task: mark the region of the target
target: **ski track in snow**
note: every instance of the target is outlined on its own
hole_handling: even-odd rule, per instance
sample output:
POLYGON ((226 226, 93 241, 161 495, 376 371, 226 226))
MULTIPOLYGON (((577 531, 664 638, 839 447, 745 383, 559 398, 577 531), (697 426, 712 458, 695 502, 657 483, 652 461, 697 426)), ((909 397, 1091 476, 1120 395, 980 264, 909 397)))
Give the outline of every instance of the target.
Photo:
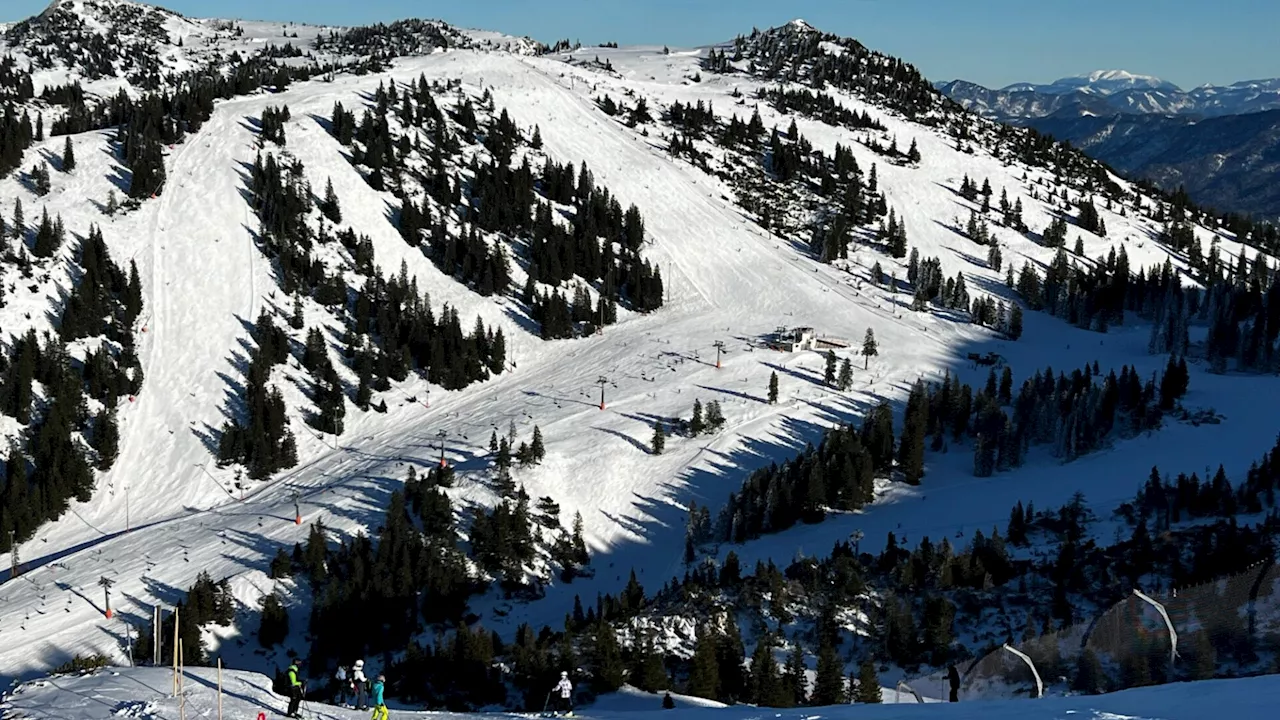
MULTIPOLYGON (((594 109, 592 85, 635 90, 662 104, 716 97, 718 112, 751 113, 729 101, 730 90, 760 86, 747 78, 719 78, 688 86, 678 80, 697 60, 686 55, 599 50, 626 74, 620 81, 545 58, 459 51, 401 60, 387 73, 295 85, 286 92, 223 101, 203 129, 170 152, 166 192, 133 213, 111 221, 86 202, 105 195, 112 166, 105 132, 79 136, 81 167, 70 179, 57 173, 48 203, 77 234, 99 222, 117 263, 137 258, 146 301, 137 339, 147 375, 140 395, 121 409, 122 454, 89 503, 79 503, 19 548, 31 571, 0 586, 0 678, 29 677, 78 653, 104 652, 119 659, 126 622, 146 622, 155 603, 171 604, 200 571, 237 578, 238 598, 250 606, 270 584, 264 571, 275 550, 303 540, 314 519, 342 534, 377 528, 386 499, 409 468, 434 463, 437 431, 448 430, 446 453, 462 474, 451 494, 457 507, 490 501, 492 494, 475 476, 485 468, 489 434, 515 423, 524 439, 538 423, 547 441, 547 461, 515 474, 534 498, 549 494, 564 506, 564 522, 582 510, 597 576, 548 587, 546 600, 518 607, 488 595, 472 602, 490 627, 509 632, 520 622, 557 625, 573 596, 617 591, 632 567, 651 590, 682 570, 683 522, 689 500, 717 509, 750 469, 791 456, 833 424, 855 420, 882 398, 901 399, 916 377, 938 377, 947 366, 975 386, 986 374, 959 361, 965 350, 994 349, 1008 357, 1017 381, 1048 364, 1065 372, 1097 359, 1104 370, 1129 362, 1148 374, 1166 359, 1145 354, 1146 328, 1117 327, 1108 336, 1079 331, 1054 318, 1028 312, 1021 342, 998 342, 986 329, 904 309, 906 303, 838 268, 818 264, 742 215, 719 180, 667 156, 655 137, 644 138, 594 109), (660 312, 625 319, 596 337, 544 343, 521 328, 512 300, 480 297, 441 273, 386 220, 390 195, 370 189, 312 115, 328 117, 335 100, 358 112, 379 81, 406 82, 419 77, 458 78, 477 95, 485 85, 525 131, 539 124, 547 152, 559 161, 587 162, 597 182, 645 215, 650 257, 661 266, 669 297, 660 312), (433 301, 457 306, 465 326, 476 314, 504 328, 515 370, 459 392, 444 393, 412 378, 386 394, 389 414, 353 413, 340 440, 318 436, 299 416, 310 406, 298 389, 282 381, 302 462, 237 498, 231 469, 217 469, 202 437, 215 437, 241 384, 249 329, 261 307, 289 308, 252 236, 257 223, 242 194, 256 150, 246 119, 283 103, 291 109, 287 151, 304 162, 313 189, 332 179, 348 225, 371 237, 383 272, 397 273, 402 261, 433 301), (855 391, 839 394, 821 385, 822 356, 749 349, 749 341, 780 325, 809 325, 859 345, 865 328, 874 327, 882 351, 866 371, 855 357, 855 391), (653 418, 688 415, 695 398, 722 400, 728 426, 714 438, 670 438, 662 457, 647 453, 653 418), (96 581, 113 578, 116 621, 104 620, 96 581), (778 371, 782 402, 763 403, 769 373, 778 371), (598 375, 608 376, 607 411, 598 410, 598 375), (713 368, 716 339, 729 345, 724 369, 713 368), (304 525, 293 524, 293 493, 300 494, 304 525)), ((1152 465, 1187 473, 1225 462, 1233 480, 1274 440, 1274 422, 1257 412, 1280 401, 1278 378, 1215 376, 1193 366, 1188 407, 1216 407, 1225 423, 1194 428, 1177 424, 1065 465, 1036 453, 1026 468, 983 480, 972 478, 969 448, 927 456, 929 474, 920 488, 888 487, 875 507, 736 547, 744 562, 822 552, 857 528, 866 532, 861 549, 874 551, 891 529, 911 540, 1003 524, 1018 499, 1046 508, 1081 490, 1105 512, 1137 490, 1152 465)), ((939 223, 967 213, 950 190, 965 172, 1023 196, 1028 224, 1042 228, 1049 215, 1025 193, 1019 168, 950 151, 946 139, 872 108, 903 146, 915 136, 925 157, 919 170, 879 164, 881 182, 922 257, 939 256, 948 277, 963 269, 974 292, 1000 286, 1002 276, 964 256, 978 248, 939 223)), ((1135 269, 1165 260, 1143 221, 1103 211, 1112 238, 1085 237, 1090 258, 1126 241, 1135 269)), ((799 118, 798 127, 820 148, 849 143, 852 133, 799 118)), ((1047 262, 1053 252, 1006 233, 1006 260, 1047 262)), ((22 197, 30 217, 38 206, 14 179, 5 179, 2 198, 22 197)), ((858 273, 878 259, 901 279, 903 264, 862 249, 858 273)), ((762 106, 766 126, 788 122, 762 106)), ((855 145, 865 169, 875 158, 855 145)), ((52 139, 28 153, 60 147, 52 139)), ((243 650, 245 663, 264 663, 243 650)))

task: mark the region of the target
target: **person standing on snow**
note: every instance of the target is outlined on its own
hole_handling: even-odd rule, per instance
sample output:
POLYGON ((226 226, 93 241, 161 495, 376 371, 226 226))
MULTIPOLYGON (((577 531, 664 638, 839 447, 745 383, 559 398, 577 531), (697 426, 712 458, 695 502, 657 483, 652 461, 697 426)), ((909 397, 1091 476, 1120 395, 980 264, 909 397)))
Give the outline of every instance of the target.
POLYGON ((369 710, 367 699, 367 691, 368 681, 363 671, 364 663, 363 659, 358 659, 353 665, 351 673, 351 680, 354 686, 354 703, 357 710, 364 711, 369 710))
POLYGON ((345 706, 350 693, 351 684, 347 676, 347 670, 345 666, 339 665, 334 676, 334 688, 333 697, 335 704, 345 706))
POLYGON ((304 686, 299 676, 299 670, 298 666, 301 661, 296 658, 289 666, 287 670, 289 685, 289 697, 290 699, 286 715, 291 718, 300 718, 301 716, 298 711, 305 692, 304 686))
POLYGON ((573 684, 569 679, 567 671, 562 671, 558 682, 553 689, 553 692, 557 698, 556 711, 567 716, 572 716, 573 712, 572 704, 573 684))
POLYGON ((385 675, 380 673, 377 677, 372 687, 372 699, 374 707, 371 720, 388 720, 388 710, 384 701, 384 695, 385 675))
POLYGON ((960 676, 957 668, 954 664, 950 664, 948 671, 948 677, 950 689, 949 702, 958 702, 958 695, 960 687, 960 676))

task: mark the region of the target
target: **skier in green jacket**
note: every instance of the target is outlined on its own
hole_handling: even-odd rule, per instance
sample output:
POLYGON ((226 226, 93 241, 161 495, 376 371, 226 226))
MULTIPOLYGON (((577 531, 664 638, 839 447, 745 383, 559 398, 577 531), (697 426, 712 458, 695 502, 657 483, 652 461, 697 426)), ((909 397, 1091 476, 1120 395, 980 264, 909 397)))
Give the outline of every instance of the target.
POLYGON ((290 699, 286 716, 292 718, 300 718, 299 706, 304 696, 305 690, 304 685, 299 676, 299 670, 298 666, 302 661, 296 658, 289 666, 287 670, 289 685, 289 697, 290 699))

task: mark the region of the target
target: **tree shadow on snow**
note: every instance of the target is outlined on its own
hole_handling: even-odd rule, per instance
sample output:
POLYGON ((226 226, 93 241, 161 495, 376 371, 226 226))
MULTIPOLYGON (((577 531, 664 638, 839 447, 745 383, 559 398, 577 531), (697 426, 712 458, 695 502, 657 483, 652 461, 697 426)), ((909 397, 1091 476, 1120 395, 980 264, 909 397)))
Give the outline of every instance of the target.
POLYGON ((327 133, 332 137, 334 130, 334 126, 331 119, 315 113, 308 113, 307 116, 323 129, 327 133))
POLYGON ((533 320, 527 313, 517 309, 509 304, 503 306, 503 313, 513 322, 523 330, 533 336, 537 337, 541 337, 541 328, 540 324, 533 320))
MULTIPOLYGON (((228 684, 224 684, 221 689, 221 693, 251 705, 267 710, 269 718, 280 712, 280 708, 269 705, 248 694, 234 692, 230 690, 228 684)), ((186 673, 184 678, 215 692, 219 689, 217 684, 192 673, 186 673)), ((269 688, 257 688, 257 686, 249 685, 260 690, 269 691, 269 688)))
POLYGON ((782 365, 765 361, 761 363, 765 366, 779 373, 825 388, 827 386, 823 378, 814 372, 801 369, 796 369, 788 368, 782 365))
POLYGON ((709 391, 722 393, 728 395, 739 398, 764 404, 768 402, 766 399, 743 392, 731 390, 724 388, 698 384, 696 387, 709 391))
POLYGON ((652 450, 649 446, 634 438, 620 431, 605 427, 593 426, 593 430, 622 439, 646 455, 652 454, 652 450))
POLYGON ((114 165, 108 175, 108 179, 114 187, 127 197, 132 183, 132 170, 122 165, 114 165))

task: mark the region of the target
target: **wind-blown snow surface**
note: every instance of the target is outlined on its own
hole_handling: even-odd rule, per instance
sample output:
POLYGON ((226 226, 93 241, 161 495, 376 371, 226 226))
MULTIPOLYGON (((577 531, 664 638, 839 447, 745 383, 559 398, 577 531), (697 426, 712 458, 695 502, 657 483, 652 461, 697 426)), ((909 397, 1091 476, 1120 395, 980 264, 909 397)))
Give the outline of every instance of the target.
MULTIPOLYGON (((660 697, 623 689, 621 693, 601 697, 596 705, 578 709, 574 716, 589 720, 638 719, 650 714, 669 720, 822 720, 869 719, 920 720, 1201 720, 1229 711, 1234 720, 1260 720, 1273 718, 1280 695, 1280 676, 1176 684, 1130 690, 1107 695, 997 701, 980 703, 852 705, 780 710, 745 706, 709 707, 705 701, 677 698, 675 710, 662 710, 660 697)), ((17 720, 113 720, 122 716, 150 720, 175 720, 183 714, 192 719, 217 717, 217 674, 211 669, 188 669, 181 698, 169 697, 173 688, 172 673, 168 669, 138 668, 100 671, 90 675, 52 677, 20 686, 0 702, 0 711, 17 720)), ((268 718, 284 713, 286 700, 271 693, 268 677, 244 672, 224 672, 222 717, 250 719, 264 712, 268 718)), ((393 717, 444 720, 526 718, 531 716, 505 713, 471 714, 403 711, 392 706, 393 717)), ((316 720, 349 720, 366 714, 310 701, 304 708, 316 720)))
MULTIPOLYGON (((390 72, 294 85, 289 91, 222 102, 200 133, 170 151, 166 193, 113 222, 82 198, 104 198, 111 185, 105 134, 76 137, 99 167, 56 178, 49 203, 79 235, 98 222, 117 261, 137 260, 145 289, 147 329, 138 337, 147 380, 139 397, 121 411, 122 454, 89 503, 79 504, 19 549, 30 572, 0 587, 0 678, 31 677, 77 653, 101 652, 122 659, 126 628, 149 620, 153 603, 171 604, 201 571, 232 579, 238 598, 250 609, 273 584, 264 571, 275 550, 306 539, 307 523, 320 519, 339 534, 377 529, 388 496, 411 467, 432 463, 437 431, 449 431, 446 453, 464 477, 451 492, 458 507, 493 500, 480 481, 489 434, 514 422, 523 438, 538 424, 546 439, 547 461, 516 476, 534 497, 546 495, 583 514, 596 577, 549 587, 545 599, 521 607, 490 597, 472 602, 488 627, 510 632, 520 621, 558 626, 574 595, 617 591, 632 567, 650 589, 680 572, 684 517, 689 500, 717 509, 750 469, 790 456, 832 424, 853 420, 881 398, 900 399, 912 381, 953 367, 971 384, 984 378, 960 362, 966 351, 993 349, 1008 357, 1018 380, 1049 364, 1066 371, 1096 359, 1104 369, 1129 362, 1148 375, 1165 361, 1145 354, 1146 329, 1122 327, 1100 336, 1030 312, 1020 343, 999 342, 986 330, 929 313, 915 313, 865 280, 873 262, 904 278, 903 264, 862 249, 847 271, 819 264, 743 216, 720 181, 668 156, 658 140, 624 127, 596 110, 592 97, 631 90, 658 104, 714 99, 717 112, 751 113, 729 96, 736 87, 749 97, 760 84, 742 75, 686 81, 698 71, 696 53, 591 49, 618 71, 611 77, 551 59, 458 50, 399 61, 390 72), (369 189, 317 121, 338 101, 357 108, 378 83, 420 76, 459 79, 472 95, 487 87, 523 128, 539 124, 547 151, 559 161, 588 162, 597 182, 643 212, 651 244, 644 252, 662 267, 668 297, 663 310, 609 327, 600 337, 544 343, 523 330, 523 316, 509 299, 479 297, 439 272, 386 221, 390 195, 369 189), (296 411, 310 406, 296 387, 284 383, 302 463, 240 497, 232 470, 215 468, 206 442, 223 421, 224 396, 240 381, 236 356, 260 307, 286 305, 250 235, 255 222, 241 194, 255 139, 246 120, 282 103, 290 106, 289 151, 302 160, 314 188, 332 178, 348 221, 373 239, 378 265, 393 274, 403 261, 432 299, 504 327, 514 371, 460 392, 445 393, 413 378, 385 394, 390 413, 350 413, 341 439, 316 436, 296 411), (780 325, 809 325, 856 342, 872 326, 881 349, 847 394, 823 386, 821 355, 751 351, 752 340, 780 325), (721 400, 728 423, 714 438, 671 439, 661 457, 648 454, 653 417, 687 416, 695 398, 721 400), (111 577, 116 620, 104 620, 97 580, 111 577), (763 402, 772 371, 781 377, 781 403, 763 402), (599 375, 608 376, 606 411, 597 408, 599 375), (723 369, 714 368, 715 340, 729 345, 723 369), (304 525, 294 525, 293 493, 299 493, 304 525)), ((1234 478, 1275 439, 1276 426, 1258 409, 1278 406, 1280 379, 1208 375, 1194 367, 1188 406, 1212 406, 1226 417, 1222 425, 1171 427, 1064 467, 1046 458, 1013 473, 975 481, 968 448, 928 457, 929 474, 920 488, 887 488, 873 509, 752 543, 739 553, 787 562, 799 551, 822 552, 857 527, 865 532, 862 550, 875 550, 889 529, 951 534, 1003 522, 1016 499, 1048 508, 1079 490, 1107 509, 1136 490, 1153 464, 1188 473, 1224 462, 1234 478)), ((880 182, 922 256, 939 256, 947 276, 965 271, 971 291, 1002 292, 1001 281, 946 224, 968 214, 953 192, 965 172, 1021 198, 1033 228, 1048 224, 1046 207, 1031 198, 1021 168, 955 152, 944 137, 869 106, 904 146, 916 138, 923 157, 920 169, 879 164, 880 182)), ((1135 267, 1145 267, 1171 257, 1152 240, 1152 222, 1103 211, 1110 239, 1081 232, 1089 258, 1123 242, 1135 267)), ((998 230, 1007 262, 1048 261, 1053 253, 1009 231, 998 230)), ((852 143, 848 132, 799 117, 798 128, 820 148, 852 143)), ((263 668, 269 663, 235 637, 211 647, 237 666, 263 668)), ((38 201, 13 179, 0 182, 5 208, 15 196, 34 209, 38 201)), ((761 106, 766 126, 791 120, 761 106)), ((863 146, 853 145, 865 168, 877 159, 863 146)), ((1223 239, 1223 255, 1237 254, 1239 244, 1223 239)), ((0 318, 7 332, 17 315, 7 309, 0 318)))

